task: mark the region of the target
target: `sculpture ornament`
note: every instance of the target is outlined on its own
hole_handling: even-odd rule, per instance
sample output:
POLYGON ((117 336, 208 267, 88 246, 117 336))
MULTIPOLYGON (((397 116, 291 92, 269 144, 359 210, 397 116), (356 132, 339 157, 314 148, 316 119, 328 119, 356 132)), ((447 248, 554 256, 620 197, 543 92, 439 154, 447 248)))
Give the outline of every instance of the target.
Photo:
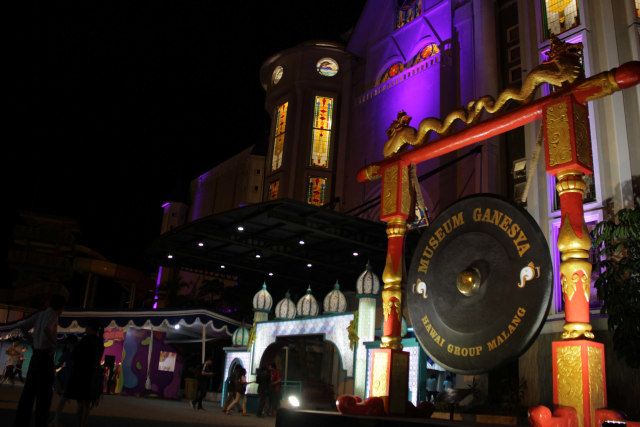
POLYGON ((441 135, 448 133, 456 120, 460 120, 467 125, 472 124, 479 119, 483 110, 491 114, 498 112, 510 101, 515 101, 526 105, 531 101, 536 90, 541 84, 548 84, 557 87, 574 83, 582 74, 581 56, 582 44, 568 44, 553 36, 551 40, 551 45, 548 55, 549 59, 537 66, 528 74, 520 88, 509 87, 499 94, 497 100, 488 95, 476 100, 470 101, 465 108, 452 111, 442 120, 432 117, 426 118, 421 121, 417 130, 409 125, 411 118, 403 111, 399 112, 397 118, 387 131, 388 141, 384 144, 383 153, 385 158, 391 157, 403 149, 407 145, 418 146, 427 142, 428 133, 432 131, 441 135))

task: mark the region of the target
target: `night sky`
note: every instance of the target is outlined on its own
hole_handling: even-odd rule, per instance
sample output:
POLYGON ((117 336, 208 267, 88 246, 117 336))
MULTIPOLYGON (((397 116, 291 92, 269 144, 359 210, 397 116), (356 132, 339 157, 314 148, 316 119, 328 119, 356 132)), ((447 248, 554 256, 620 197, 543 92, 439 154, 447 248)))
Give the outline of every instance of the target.
POLYGON ((26 210, 71 218, 79 221, 81 232, 80 242, 107 256, 110 260, 151 271, 143 256, 144 248, 159 234, 162 200, 185 200, 189 181, 250 144, 257 144, 265 151, 270 120, 263 107, 265 94, 259 82, 259 66, 271 55, 307 40, 321 39, 345 42, 344 37, 357 21, 365 0, 311 2, 299 1, 228 2, 179 0, 169 1, 62 1, 27 2, 29 9, 14 15, 8 58, 16 95, 11 101, 17 130, 6 143, 5 168, 8 196, 5 200, 10 218, 5 224, 5 251, 19 210, 26 210), (244 131, 240 138, 236 129, 244 131))

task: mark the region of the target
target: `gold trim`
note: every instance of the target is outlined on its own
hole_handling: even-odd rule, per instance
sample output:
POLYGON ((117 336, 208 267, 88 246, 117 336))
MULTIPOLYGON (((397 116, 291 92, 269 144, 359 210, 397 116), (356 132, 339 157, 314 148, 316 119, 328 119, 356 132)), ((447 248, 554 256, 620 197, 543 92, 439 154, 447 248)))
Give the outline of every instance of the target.
POLYGON ((382 211, 382 215, 390 215, 396 213, 397 207, 397 194, 398 188, 397 184, 398 172, 398 165, 396 164, 390 166, 384 170, 382 188, 383 188, 382 211))
POLYGON ((591 331, 592 327, 589 323, 574 322, 570 323, 566 323, 562 326, 564 330, 561 337, 563 339, 574 339, 582 337, 590 339, 595 339, 594 335, 591 331))
POLYGON ((558 174, 557 178, 556 189, 559 195, 562 195, 566 193, 577 192, 583 194, 586 189, 586 184, 583 179, 583 174, 579 172, 570 171, 572 172, 566 172, 562 174, 558 174))
POLYGON ((589 139, 588 124, 589 124, 588 119, 587 107, 574 103, 573 107, 574 131, 577 160, 590 169, 592 168, 592 162, 591 147, 589 139))
POLYGON ((589 395, 590 405, 591 425, 595 426, 595 410, 606 407, 605 389, 604 380, 604 375, 602 367, 603 363, 603 356, 601 348, 589 346, 587 349, 589 376, 589 395))
POLYGON ((572 160, 571 139, 568 114, 568 106, 566 101, 561 101, 548 107, 545 111, 546 135, 546 139, 548 150, 548 162, 549 166, 557 166, 568 162, 572 160))
POLYGON ((581 353, 581 346, 561 346, 557 348, 557 371, 558 405, 569 406, 575 408, 578 416, 578 421, 579 427, 584 427, 583 410, 582 370, 581 353))

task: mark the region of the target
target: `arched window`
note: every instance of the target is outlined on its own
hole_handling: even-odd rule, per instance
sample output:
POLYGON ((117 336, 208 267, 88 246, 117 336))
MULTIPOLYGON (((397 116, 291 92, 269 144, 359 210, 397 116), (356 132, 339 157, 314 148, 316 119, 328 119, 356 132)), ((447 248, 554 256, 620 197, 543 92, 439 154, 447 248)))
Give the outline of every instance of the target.
POLYGON ((400 62, 398 62, 391 65, 379 79, 376 85, 380 84, 396 76, 401 72, 404 70, 404 64, 400 62))
POLYGON ((396 28, 400 28, 406 24, 412 21, 421 14, 422 8, 422 0, 398 0, 397 5, 397 11, 396 28))
POLYGON ((285 102, 277 107, 275 114, 276 120, 272 157, 271 170, 274 171, 278 170, 282 164, 284 143, 285 137, 288 102, 285 102))
POLYGON ((439 53, 440 50, 437 44, 433 43, 429 43, 422 48, 412 59, 409 64, 409 67, 413 66, 439 53))

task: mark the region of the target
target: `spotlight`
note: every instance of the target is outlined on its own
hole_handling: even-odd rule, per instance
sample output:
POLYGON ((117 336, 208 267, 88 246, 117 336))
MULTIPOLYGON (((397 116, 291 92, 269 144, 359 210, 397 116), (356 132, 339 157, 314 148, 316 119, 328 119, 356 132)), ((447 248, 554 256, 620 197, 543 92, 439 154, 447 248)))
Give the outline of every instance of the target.
POLYGON ((298 398, 296 396, 292 395, 291 394, 288 398, 288 401, 291 406, 296 408, 300 406, 300 402, 298 398))
POLYGON ((311 262, 310 264, 309 262, 307 265, 308 268, 311 268, 312 266, 311 262))
POLYGON ((203 247, 204 245, 204 243, 203 242, 199 242, 198 245, 199 247, 203 247))
POLYGON ((241 232, 244 231, 244 227, 242 226, 238 226, 237 229, 237 231, 241 232))
POLYGON ((269 276, 273 276, 274 274, 271 272, 268 273, 269 276))
POLYGON ((299 245, 304 245, 305 243, 305 241, 303 240, 299 240, 299 245))
POLYGON ((262 257, 261 256, 260 254, 256 254, 255 257, 256 258, 258 259, 262 257))
POLYGON ((220 265, 221 270, 222 269, 225 269, 226 268, 225 265, 220 265))
POLYGON ((172 254, 168 254, 167 257, 169 259, 173 259, 173 255, 172 254))
POLYGON ((358 252, 354 252, 351 254, 355 257, 359 256, 359 253, 358 252))

